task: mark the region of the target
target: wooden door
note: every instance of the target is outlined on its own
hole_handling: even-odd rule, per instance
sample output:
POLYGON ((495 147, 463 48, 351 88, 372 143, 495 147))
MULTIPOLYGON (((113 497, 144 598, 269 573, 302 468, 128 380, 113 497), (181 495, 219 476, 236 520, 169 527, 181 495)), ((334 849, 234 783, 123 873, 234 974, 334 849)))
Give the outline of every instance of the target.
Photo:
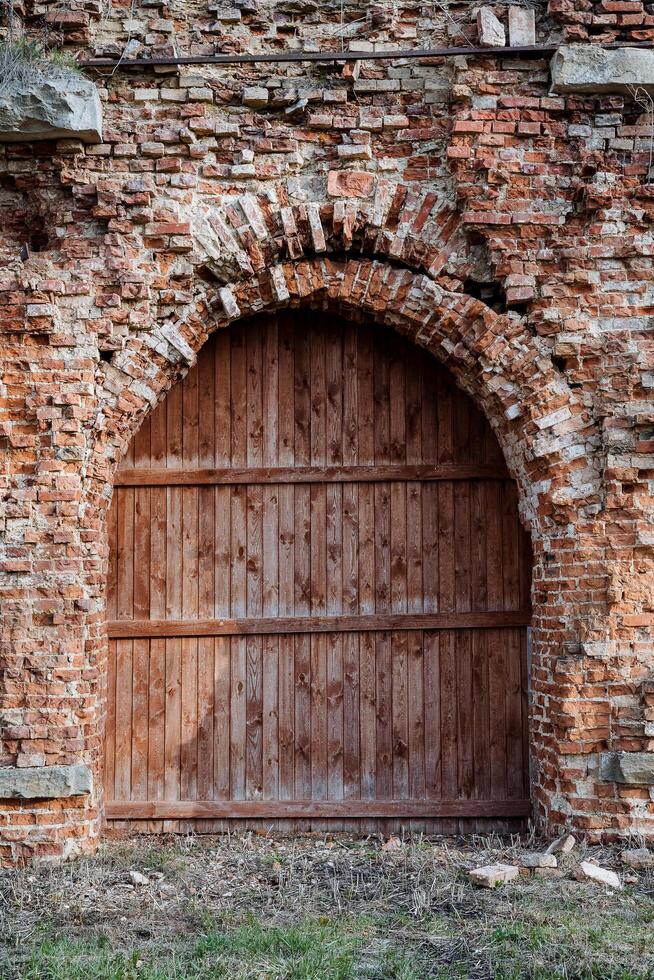
POLYGON ((215 334, 201 352, 197 365, 143 424, 118 472, 110 522, 108 723, 106 745, 107 819, 149 821, 151 828, 212 827, 225 820, 307 827, 335 821, 368 829, 400 823, 436 830, 460 829, 462 820, 490 820, 493 827, 528 814, 526 658, 531 562, 528 538, 519 525, 515 485, 509 477, 497 442, 484 418, 433 357, 384 328, 357 325, 308 311, 261 318, 215 334))

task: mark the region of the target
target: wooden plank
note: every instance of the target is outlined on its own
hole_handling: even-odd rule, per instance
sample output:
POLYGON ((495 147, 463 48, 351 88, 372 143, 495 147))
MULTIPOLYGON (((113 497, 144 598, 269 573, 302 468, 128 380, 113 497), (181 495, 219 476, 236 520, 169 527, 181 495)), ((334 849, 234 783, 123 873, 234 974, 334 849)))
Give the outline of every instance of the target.
POLYGON ((424 663, 424 734, 425 740, 424 755, 425 777, 425 792, 430 799, 442 797, 441 786, 442 779, 441 736, 442 727, 441 718, 441 709, 442 699, 440 669, 440 634, 430 631, 423 634, 424 663))
POLYGON ((231 519, 230 558, 230 606, 231 615, 235 617, 243 617, 247 615, 247 487, 231 487, 231 519))
POLYGON ((343 636, 343 797, 349 799, 359 798, 361 786, 360 763, 360 693, 359 670, 359 635, 351 633, 343 636))
POLYGON ((115 747, 114 770, 115 793, 116 799, 129 799, 131 795, 131 776, 132 722, 133 718, 132 709, 133 686, 132 655, 133 642, 129 640, 118 640, 116 646, 116 670, 115 747))
POLYGON ((105 727, 105 757, 104 780, 106 799, 111 801, 115 796, 115 770, 116 706, 117 702, 116 689, 116 641, 108 641, 106 688, 107 708, 105 727))
POLYGON ((138 801, 110 802, 106 808, 107 819, 189 819, 193 818, 248 819, 298 819, 386 817, 410 818, 447 817, 528 817, 531 813, 531 803, 528 799, 512 800, 370 800, 317 801, 310 799, 300 799, 292 801, 156 801, 144 802, 138 801))
MULTIPOLYGON (((296 329, 294 333, 294 465, 307 467, 311 461, 311 409, 309 332, 296 329)), ((286 482, 279 480, 275 482, 286 482)))
POLYGON ((391 634, 392 682, 392 796, 396 799, 409 798, 409 753, 408 688, 407 660, 408 650, 408 631, 396 631, 391 634))
POLYGON ((458 635, 448 630, 439 635, 440 669, 440 693, 441 762, 442 766, 441 790, 440 795, 448 798, 457 797, 458 773, 458 742, 459 738, 458 725, 457 653, 457 645, 458 635))
POLYGON ((150 644, 147 639, 134 639, 133 644, 132 675, 132 709, 131 730, 132 734, 131 757, 131 798, 148 800, 148 732, 149 714, 148 708, 150 684, 149 668, 150 644))
POLYGON ((375 632, 376 700, 376 797, 380 799, 393 799, 393 779, 392 682, 391 632, 375 632))
POLYGON ((263 794, 263 641, 260 636, 247 637, 246 646, 246 795, 248 799, 259 799, 263 794))
POLYGON ((326 509, 326 610, 329 615, 343 613, 343 487, 339 485, 330 485, 325 487, 326 509))
POLYGON ((117 495, 116 504, 117 536, 116 607, 116 614, 118 619, 132 618, 134 614, 134 557, 133 550, 134 528, 134 489, 124 489, 117 495))
POLYGON ((311 658, 311 742, 310 746, 311 768, 311 795, 313 799, 321 800, 327 798, 328 790, 327 706, 326 699, 327 672, 326 657, 326 636, 319 634, 310 636, 311 658))
POLYGON ((407 612, 407 486, 401 483, 393 482, 390 486, 390 585, 391 611, 397 614, 407 612))
POLYGON ((247 427, 247 382, 246 336, 244 327, 240 327, 236 330, 230 332, 231 347, 230 354, 230 405, 229 428, 231 435, 231 466, 245 467, 247 463, 247 448, 248 444, 247 427))
POLYGON ((359 636, 360 645, 359 654, 360 701, 360 759, 361 799, 375 799, 376 789, 377 756, 376 743, 376 680, 375 657, 375 636, 371 633, 364 633, 359 636))
POLYGON ((262 668, 262 707, 263 713, 262 736, 262 794, 265 799, 277 799, 279 795, 279 646, 281 639, 275 636, 271 636, 263 638, 262 668))
POLYGON ((358 389, 357 398, 358 420, 358 462, 360 466, 366 465, 370 466, 375 463, 374 422, 373 369, 373 352, 372 331, 368 326, 360 330, 357 335, 357 369, 358 389))
POLYGON ((233 636, 278 633, 314 633, 389 630, 407 630, 488 629, 506 626, 522 626, 530 624, 531 611, 517 611, 489 611, 457 613, 409 614, 390 614, 350 616, 313 616, 203 620, 156 620, 137 621, 133 620, 115 621, 108 624, 107 631, 110 638, 157 636, 233 636))
POLYGON ((278 426, 278 462, 280 466, 287 466, 292 465, 295 459, 294 433, 295 419, 295 352, 294 329, 293 321, 288 316, 280 315, 278 329, 278 404, 277 408, 278 426))
POLYGON ((148 787, 146 800, 162 800, 164 796, 165 739, 166 707, 166 640, 150 640, 150 678, 148 688, 148 787))
POLYGON ((247 700, 247 679, 246 640, 242 638, 232 638, 231 643, 230 723, 230 795, 232 800, 244 800, 246 796, 247 700))
POLYGON ((217 640, 210 637, 198 639, 197 662, 197 736, 197 799, 212 799, 214 794, 214 699, 215 677, 214 646, 217 640))
POLYGON ((165 655, 166 663, 166 693, 164 747, 164 799, 169 800, 180 800, 181 783, 180 766, 181 717, 182 702, 181 655, 181 641, 177 639, 167 639, 165 655))
POLYGON ((359 609, 359 517, 358 509, 359 501, 358 485, 345 485, 343 489, 342 501, 341 550, 341 560, 342 590, 341 597, 343 613, 356 614, 359 609))
POLYGON ((307 634, 294 637, 294 677, 295 723, 294 759, 295 765, 294 780, 296 797, 311 798, 311 657, 310 638, 307 634))
POLYGON ((364 615, 372 615, 376 610, 375 555, 375 541, 376 537, 375 520, 374 489, 371 485, 361 484, 358 489, 358 578, 359 612, 364 615))
POLYGON ((489 691, 487 635, 484 631, 474 631, 471 638, 472 658, 472 718, 473 724, 472 739, 474 795, 479 798, 488 798, 491 794, 491 771, 489 749, 490 739, 489 691))
POLYGON ((309 375, 310 383, 310 443, 311 455, 310 459, 312 465, 325 465, 327 461, 327 403, 326 380, 325 323, 320 318, 309 333, 310 359, 309 375))
MULTIPOLYGON (((198 746, 198 639, 184 636, 181 642, 181 703, 180 790, 182 798, 189 799, 197 798, 198 746)), ((183 486, 181 490, 182 500, 182 539, 181 562, 182 619, 198 618, 199 607, 199 487, 183 486)), ((190 370, 182 385, 182 455, 184 467, 198 466, 199 462, 199 401, 198 370, 197 363, 190 370)))
POLYGON ((231 662, 231 639, 224 637, 218 637, 213 640, 214 646, 213 746, 213 790, 210 797, 221 800, 230 798, 231 785, 231 709, 232 705, 231 688, 232 679, 231 662))
MULTIPOLYGON (((196 744, 197 799, 214 799, 214 748, 215 638, 208 637, 197 640, 197 721, 196 744)), ((218 488, 209 486, 198 488, 198 616, 209 617, 215 615, 215 498, 218 488)), ((216 441, 215 424, 215 357, 216 341, 215 336, 207 343, 207 352, 197 360, 198 411, 198 466, 210 467, 216 463, 215 450, 216 441)), ((200 831, 208 828, 198 826, 200 831)))
POLYGON ((342 361, 343 369, 342 392, 342 462, 345 466, 354 464, 359 460, 358 445, 359 424, 358 415, 358 395, 359 391, 358 374, 358 331, 350 327, 345 329, 342 342, 342 361))
POLYGON ((295 715, 294 692, 294 638, 290 635, 279 635, 279 660, 278 675, 279 679, 278 708, 278 747, 279 769, 278 777, 279 789, 279 798, 283 800, 292 800, 295 794, 294 761, 295 715))
POLYGON ((415 631, 407 633, 407 675, 408 697, 408 756, 409 784, 408 797, 413 798, 421 798, 425 796, 425 719, 423 633, 415 631))
POLYGON ((220 468, 140 469, 128 469, 116 472, 115 485, 121 487, 151 486, 234 485, 243 484, 322 483, 376 483, 392 481, 414 481, 429 482, 486 479, 506 480, 506 470, 491 464, 446 463, 440 464, 381 464, 376 465, 348 466, 300 466, 296 467, 272 466, 220 468))
POLYGON ((343 686, 343 655, 344 637, 333 633, 326 636, 327 658, 326 679, 327 735, 328 799, 342 799, 344 794, 344 754, 343 749, 344 733, 343 686))

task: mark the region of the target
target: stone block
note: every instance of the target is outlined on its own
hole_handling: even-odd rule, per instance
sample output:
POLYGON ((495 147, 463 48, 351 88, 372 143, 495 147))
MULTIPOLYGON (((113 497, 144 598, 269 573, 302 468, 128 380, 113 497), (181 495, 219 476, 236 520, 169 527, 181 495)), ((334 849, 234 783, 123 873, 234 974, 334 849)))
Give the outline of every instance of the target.
POLYGON ((247 106, 254 108, 263 108, 268 104, 269 98, 269 94, 266 88, 258 86, 254 86, 245 88, 242 95, 242 103, 247 106))
POLYGON ((576 839, 571 833, 558 838, 551 843, 547 848, 545 853, 549 854, 553 854, 557 853, 566 854, 570 853, 576 846, 576 839))
POLYGON ((521 856, 520 861, 522 867, 531 869, 556 868, 558 863, 554 854, 550 853, 535 853, 531 854, 526 854, 521 856))
POLYGON ((654 752, 608 752, 602 754, 600 760, 600 776, 603 781, 614 782, 632 785, 654 785, 654 752))
POLYGON ((477 14, 477 24, 479 40, 480 45, 490 47, 506 46, 506 37, 504 28, 502 24, 489 7, 482 7, 477 14))
POLYGON ((472 882, 480 887, 493 888, 500 884, 516 879, 520 873, 518 867, 499 863, 491 866, 487 866, 469 871, 469 876, 472 882))
POLYGON ((583 44, 561 45, 551 60, 551 92, 556 93, 584 93, 601 94, 610 93, 631 95, 637 87, 654 93, 654 49, 626 48, 607 49, 596 45, 583 44))
POLYGON ((621 890, 623 886, 617 874, 611 870, 603 868, 590 862, 581 862, 579 866, 580 877, 588 879, 616 890, 621 890))
POLYGON ((529 46, 536 44, 535 25, 535 12, 533 8, 515 7, 511 6, 508 13, 509 25, 509 46, 529 46))
POLYGON ((102 109, 96 86, 89 80, 70 72, 56 72, 46 75, 35 70, 30 80, 13 81, 4 86, 0 92, 0 142, 27 142, 75 137, 84 142, 94 144, 102 141, 102 109))
POLYGON ((0 768, 0 799, 28 799, 59 798, 86 795, 92 792, 92 775, 90 770, 85 764, 21 768, 0 768))

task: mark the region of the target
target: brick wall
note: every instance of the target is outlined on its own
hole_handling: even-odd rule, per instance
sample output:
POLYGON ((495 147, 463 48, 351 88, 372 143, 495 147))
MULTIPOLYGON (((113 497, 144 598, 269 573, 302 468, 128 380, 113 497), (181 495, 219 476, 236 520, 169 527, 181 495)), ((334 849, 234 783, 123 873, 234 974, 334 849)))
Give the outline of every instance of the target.
MULTIPOLYGON (((443 60, 367 61, 352 73, 338 64, 293 64, 120 71, 96 75, 105 112, 105 141, 86 147, 75 140, 0 148, 0 447, 2 452, 0 694, 0 766, 29 768, 86 762, 96 774, 92 795, 35 801, 0 801, 0 862, 69 855, 93 847, 100 831, 105 649, 104 631, 105 521, 116 463, 146 413, 186 371, 209 331, 254 312, 288 306, 327 308, 392 324, 444 361, 489 417, 519 485, 521 513, 534 541, 532 712, 533 793, 537 817, 552 830, 569 825, 607 839, 632 830, 654 834, 654 790, 648 785, 610 781, 600 775, 600 753, 654 750, 652 625, 654 621, 654 352, 652 118, 648 109, 620 96, 550 96, 547 57, 507 58, 492 54, 443 60)), ((108 11, 90 0, 64 12, 41 2, 22 10, 28 30, 47 19, 68 49, 88 55, 187 53, 398 47, 476 42, 469 6, 414 3, 342 4, 309 0, 123 5, 115 2, 108 11)), ((537 6, 538 40, 650 40, 651 3, 554 1, 537 6)))

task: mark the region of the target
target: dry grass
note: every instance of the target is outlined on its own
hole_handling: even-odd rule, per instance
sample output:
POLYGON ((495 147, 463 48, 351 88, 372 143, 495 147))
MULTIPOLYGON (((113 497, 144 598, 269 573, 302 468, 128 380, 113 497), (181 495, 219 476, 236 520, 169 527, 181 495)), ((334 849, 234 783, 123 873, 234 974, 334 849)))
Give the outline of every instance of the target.
POLYGON ((1 978, 191 980, 222 977, 346 980, 350 978, 421 980, 428 978, 585 978, 601 980, 654 977, 654 876, 643 872, 619 894, 573 878, 572 872, 581 856, 595 855, 605 866, 621 870, 617 852, 579 849, 561 862, 561 877, 527 876, 492 893, 469 885, 466 870, 499 860, 516 861, 526 846, 518 838, 412 839, 395 850, 382 851, 380 839, 322 835, 268 838, 249 833, 233 837, 135 838, 106 844, 98 857, 66 865, 6 873, 0 877, 0 974, 1 978), (148 884, 133 886, 129 871, 139 871, 149 879, 148 884))

